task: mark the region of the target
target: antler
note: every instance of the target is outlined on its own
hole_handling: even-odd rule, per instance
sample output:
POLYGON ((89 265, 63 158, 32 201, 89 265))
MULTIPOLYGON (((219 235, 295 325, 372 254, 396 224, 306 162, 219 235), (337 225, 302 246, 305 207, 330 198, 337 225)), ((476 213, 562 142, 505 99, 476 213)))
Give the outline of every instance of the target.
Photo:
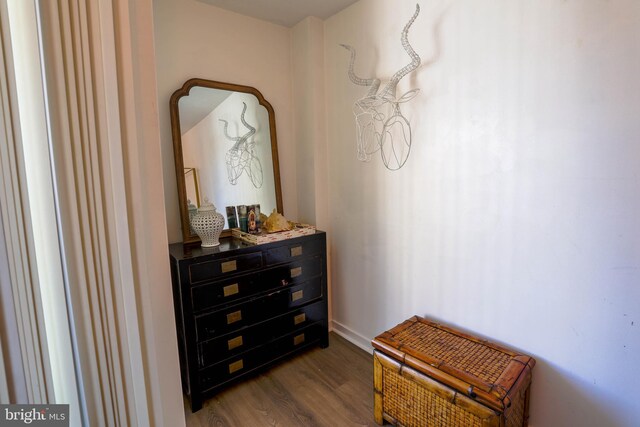
POLYGON ((417 69, 421 61, 419 56, 411 46, 408 40, 408 33, 409 29, 417 17, 420 11, 420 6, 416 3, 416 11, 412 17, 405 26, 402 32, 401 39, 402 45, 411 58, 411 62, 394 74, 379 96, 385 98, 389 97, 395 99, 396 88, 400 80, 405 76, 416 69, 417 69))
POLYGON ((227 121, 223 119, 220 119, 218 120, 224 123, 224 133, 227 138, 228 139, 232 141, 239 141, 243 138, 241 137, 231 137, 228 133, 227 128, 228 130, 228 121, 227 121))
POLYGON ((245 120, 245 113, 247 109, 247 106, 245 102, 243 102, 243 110, 241 114, 241 121, 245 126, 245 127, 249 129, 249 132, 242 137, 243 139, 247 139, 251 136, 256 133, 256 128, 255 128, 248 124, 245 120))
POLYGON ((380 79, 375 78, 367 79, 363 79, 357 76, 354 71, 354 66, 356 54, 355 50, 352 46, 344 44, 340 44, 341 46, 350 51, 351 55, 348 73, 350 80, 355 84, 363 86, 371 86, 366 96, 374 96, 377 92, 381 83, 380 79))
POLYGON ((218 120, 224 123, 224 133, 227 138, 232 141, 235 141, 237 144, 245 141, 254 134, 256 133, 256 128, 252 127, 245 119, 245 113, 247 109, 247 106, 245 102, 243 102, 243 110, 241 114, 241 121, 245 127, 250 130, 245 135, 238 137, 231 137, 228 133, 228 122, 222 118, 218 120))

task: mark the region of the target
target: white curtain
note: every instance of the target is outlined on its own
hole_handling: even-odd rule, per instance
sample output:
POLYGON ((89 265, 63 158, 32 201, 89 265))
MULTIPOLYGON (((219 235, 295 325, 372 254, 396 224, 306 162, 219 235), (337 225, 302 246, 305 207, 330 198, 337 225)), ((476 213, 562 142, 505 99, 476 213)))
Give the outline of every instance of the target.
MULTIPOLYGON (((173 311, 168 259, 156 97, 151 0, 33 0, 38 14, 48 124, 47 133, 50 148, 60 259, 69 309, 69 335, 74 349, 79 399, 83 404, 84 424, 92 426, 178 426, 184 424, 174 319, 165 313, 173 311)), ((40 389, 40 401, 51 401, 57 397, 47 387, 52 377, 50 354, 43 354, 44 365, 36 369, 40 374, 30 389, 40 389)), ((37 328, 23 334, 35 338, 45 319, 36 313, 15 313, 18 321, 31 315, 37 328)), ((5 181, 1 196, 10 210, 21 204, 8 199, 21 193, 9 187, 5 181)), ((48 351, 47 342, 36 339, 22 356, 48 351)), ((40 286, 32 277, 33 298, 38 300, 40 286)), ((19 133, 9 132, 10 146, 21 139, 19 133)), ((19 224, 18 231, 31 232, 29 224, 19 224)), ((13 101, 9 88, 2 100, 13 101)), ((13 254, 21 248, 10 247, 6 252, 13 254)), ((11 230, 11 224, 5 224, 4 231, 11 230)), ((44 338, 56 339, 45 333, 44 338)))

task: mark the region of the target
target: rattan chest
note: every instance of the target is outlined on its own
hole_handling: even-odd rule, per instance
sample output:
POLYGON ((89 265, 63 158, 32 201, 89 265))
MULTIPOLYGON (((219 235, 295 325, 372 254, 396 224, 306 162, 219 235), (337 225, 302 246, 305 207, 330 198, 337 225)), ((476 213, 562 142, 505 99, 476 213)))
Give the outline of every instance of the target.
POLYGON ((518 427, 527 426, 530 382, 535 359, 439 324, 415 316, 376 337, 372 342, 374 349, 374 415, 377 423, 382 425, 385 420, 395 425, 411 426, 518 427))

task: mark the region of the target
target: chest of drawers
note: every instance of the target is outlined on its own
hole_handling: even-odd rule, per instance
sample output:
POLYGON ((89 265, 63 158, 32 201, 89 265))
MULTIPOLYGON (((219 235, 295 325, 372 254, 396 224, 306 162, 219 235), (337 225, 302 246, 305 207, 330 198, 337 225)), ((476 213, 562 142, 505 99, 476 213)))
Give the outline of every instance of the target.
POLYGON ((202 408, 203 399, 214 394, 222 388, 304 349, 317 345, 328 346, 326 247, 326 234, 318 230, 315 234, 262 245, 252 245, 233 238, 223 238, 219 247, 185 249, 181 243, 169 245, 176 321, 183 388, 190 399, 192 412, 202 408))

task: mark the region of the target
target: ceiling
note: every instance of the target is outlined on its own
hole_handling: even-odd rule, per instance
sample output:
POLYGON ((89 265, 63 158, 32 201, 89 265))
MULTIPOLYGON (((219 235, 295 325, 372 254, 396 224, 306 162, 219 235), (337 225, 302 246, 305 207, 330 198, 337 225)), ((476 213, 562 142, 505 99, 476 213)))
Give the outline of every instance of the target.
POLYGON ((198 0, 198 1, 241 14, 263 20, 269 21, 276 24, 288 27, 292 27, 305 18, 309 16, 313 16, 324 20, 359 0, 198 0))
POLYGON ((181 134, 183 135, 203 119, 209 114, 228 97, 234 92, 229 91, 207 88, 199 86, 194 86, 189 92, 189 96, 183 96, 179 102, 179 110, 181 134))

